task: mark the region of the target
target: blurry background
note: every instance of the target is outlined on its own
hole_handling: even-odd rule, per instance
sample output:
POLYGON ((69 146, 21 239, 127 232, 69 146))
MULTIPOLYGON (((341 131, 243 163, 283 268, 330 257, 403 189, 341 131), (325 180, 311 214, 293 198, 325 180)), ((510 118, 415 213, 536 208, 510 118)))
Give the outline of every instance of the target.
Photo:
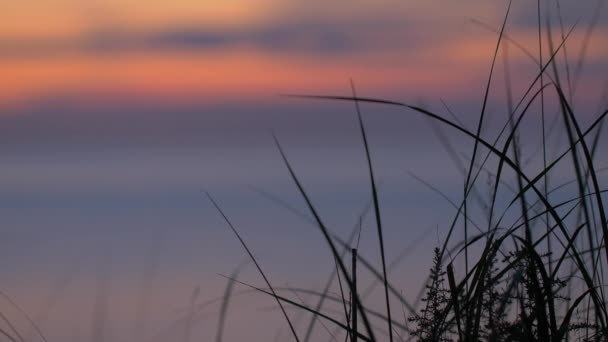
MULTIPOLYGON (((320 288, 334 264, 317 229, 255 191, 266 190, 305 212, 305 208, 271 139, 274 130, 324 219, 335 232, 345 237, 357 222, 370 196, 366 166, 353 104, 279 97, 283 93, 351 95, 349 80, 353 79, 360 96, 381 97, 423 106, 450 118, 443 100, 468 129, 475 129, 498 35, 471 18, 499 31, 507 6, 507 1, 342 1, 228 0, 222 1, 28 0, 2 2, 0 19, 0 289, 36 321, 50 341, 111 341, 210 340, 215 334, 220 302, 206 306, 194 320, 185 319, 191 306, 222 296, 226 282, 218 273, 228 274, 246 259, 244 251, 200 190, 209 190, 236 225, 275 285, 320 288)), ((413 244, 417 248, 389 275, 409 299, 415 297, 430 265, 432 248, 443 239, 455 212, 449 203, 407 174, 414 173, 459 201, 464 177, 438 138, 437 127, 415 112, 385 106, 362 105, 382 200, 388 260, 413 244)), ((543 58, 549 55, 545 20, 550 17, 555 46, 561 41, 560 15, 565 32, 578 23, 557 61, 570 64, 568 87, 584 128, 604 108, 608 69, 608 20, 605 6, 595 1, 542 1, 543 58)), ((225 340, 265 341, 288 336, 285 324, 271 299, 251 293, 234 297, 227 318, 225 340)), ((515 0, 507 25, 507 35, 537 56, 539 50, 536 3, 515 0)), ((501 48, 495 71, 483 135, 492 141, 507 118, 504 81, 504 53, 501 48)), ((519 100, 538 71, 538 64, 510 42, 508 56, 514 99, 519 100)), ((539 168, 540 105, 535 104, 520 133, 522 146, 531 174, 539 168)), ((372 214, 364 219, 360 253, 380 265, 372 214)), ((21 314, 2 296, 0 309, 31 341, 37 338, 21 314)), ((457 157, 467 165, 473 141, 443 128, 457 157)), ((549 130, 552 157, 566 145, 566 137, 558 128, 549 130)), ((264 284, 250 264, 239 277, 254 284, 264 284)), ((547 95, 548 122, 557 117, 554 93, 547 95)), ((597 168, 608 167, 608 157, 599 155, 597 168)), ((487 176, 481 176, 479 193, 486 193, 487 176)))

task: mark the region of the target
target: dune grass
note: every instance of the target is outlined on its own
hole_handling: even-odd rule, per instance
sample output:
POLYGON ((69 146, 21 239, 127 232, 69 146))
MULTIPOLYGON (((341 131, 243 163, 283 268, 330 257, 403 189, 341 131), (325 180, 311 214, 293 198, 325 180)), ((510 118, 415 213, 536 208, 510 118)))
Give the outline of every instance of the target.
MULTIPOLYGON (((455 116, 451 119, 419 106, 391 100, 358 96, 351 81, 352 96, 290 94, 286 96, 311 100, 345 101, 354 103, 368 169, 371 200, 378 238, 381 263, 379 269, 359 254, 354 254, 357 225, 345 242, 326 226, 303 186, 278 139, 274 136, 276 146, 293 181, 306 204, 307 214, 289 206, 277 198, 272 199, 310 222, 317 227, 332 254, 336 268, 321 291, 293 288, 278 288, 271 285, 252 253, 216 203, 209 197, 243 245, 266 282, 266 289, 247 284, 231 276, 222 307, 221 327, 216 341, 220 341, 228 303, 235 282, 275 298, 296 341, 310 341, 316 321, 321 320, 335 327, 345 341, 417 340, 422 341, 560 341, 565 340, 608 341, 608 311, 605 292, 606 280, 605 268, 608 263, 608 222, 605 209, 605 193, 600 181, 606 174, 596 166, 595 157, 603 152, 600 136, 608 110, 602 109, 588 126, 582 127, 573 101, 589 39, 597 22, 596 15, 587 29, 583 46, 576 61, 568 57, 567 42, 576 25, 566 29, 559 12, 560 40, 556 45, 552 40, 550 14, 543 14, 537 0, 538 38, 539 55, 535 56, 507 34, 510 3, 499 31, 476 20, 481 25, 497 33, 497 41, 475 131, 465 128, 455 116), (398 107, 407 115, 420 115, 471 140, 472 150, 464 176, 464 186, 460 203, 450 202, 457 211, 442 243, 435 251, 434 262, 426 281, 415 300, 406 300, 396 284, 391 283, 388 274, 395 263, 386 261, 380 199, 361 103, 398 107), (505 74, 505 88, 509 115, 499 134, 493 139, 482 136, 491 84, 501 47, 505 74), (522 121, 535 114, 541 119, 542 169, 532 175, 524 166, 518 135, 522 121), (539 67, 522 97, 514 101, 509 76, 507 43, 519 48, 539 67), (562 126, 568 141, 567 147, 551 160, 549 155, 548 126, 546 112, 549 98, 556 99, 562 126), (359 292, 354 271, 359 264, 359 272, 370 273, 383 288, 385 311, 379 312, 366 306, 365 299, 372 288, 359 292), (294 327, 283 305, 289 305, 312 314, 306 327, 299 330, 294 327), (487 202, 475 194, 479 176, 484 171, 492 176, 491 197, 487 202), (281 295, 282 291, 295 291, 318 297, 316 305, 308 306, 281 295), (574 172, 570 181, 552 187, 551 178, 556 169, 568 165, 574 172), (552 194, 570 184, 575 184, 577 190, 568 200, 557 203, 552 194), (337 316, 322 310, 326 301, 342 303, 345 313, 337 316), (486 228, 476 222, 481 220, 470 216, 475 205, 484 207, 486 228), (349 295, 334 296, 328 292, 337 278, 349 295), (498 213, 497 200, 509 196, 508 206, 498 213), (507 224, 507 212, 518 211, 519 218, 507 224), (394 309, 402 306, 404 319, 395 318, 394 309), (508 172, 515 174, 515 187, 504 177, 508 172), (550 56, 542 56, 543 45, 549 47, 550 56), (507 184, 512 193, 504 194, 501 185, 507 184), (562 54, 565 65, 558 65, 558 54, 562 54), (347 268, 348 253, 353 260, 351 269, 347 268), (464 269, 457 269, 458 261, 463 261, 464 269), (471 234, 472 226, 479 233, 471 234), (358 328, 359 318, 363 329, 358 328)), ((416 177, 431 190, 448 199, 439 189, 416 177)), ((453 151, 449 151, 453 160, 462 161, 453 151)), ((368 215, 370 205, 359 216, 368 215)), ((443 145, 449 146, 443 136, 443 145)), ((334 339, 337 334, 327 334, 334 339)))

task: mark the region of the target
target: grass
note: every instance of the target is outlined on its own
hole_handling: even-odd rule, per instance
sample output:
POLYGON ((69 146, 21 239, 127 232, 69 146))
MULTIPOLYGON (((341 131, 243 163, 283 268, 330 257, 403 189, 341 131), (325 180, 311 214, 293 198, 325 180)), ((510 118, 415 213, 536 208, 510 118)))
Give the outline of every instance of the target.
MULTIPOLYGON (((355 274, 345 266, 349 252, 356 250, 353 244, 357 229, 357 225, 348 240, 344 241, 326 226, 299 179, 278 139, 274 137, 277 148, 291 177, 306 205, 333 256, 336 268, 321 291, 292 288, 281 289, 273 288, 245 243, 233 229, 266 281, 268 289, 258 288, 229 276, 228 294, 236 282, 274 298, 280 307, 296 341, 301 339, 282 305, 289 305, 312 314, 302 341, 309 341, 316 322, 322 320, 335 327, 345 341, 417 340, 424 341, 458 340, 463 341, 560 341, 565 340, 608 341, 608 312, 605 293, 606 279, 605 268, 608 262, 608 227, 603 196, 608 190, 601 188, 602 170, 596 168, 595 157, 602 152, 600 136, 608 110, 603 109, 586 128, 581 126, 573 101, 590 37, 597 23, 601 0, 585 35, 583 46, 573 69, 566 44, 576 25, 566 30, 557 4, 561 38, 557 46, 552 39, 550 13, 545 14, 544 30, 540 2, 536 2, 539 56, 535 55, 506 34, 510 3, 499 31, 479 21, 474 22, 496 33, 498 37, 475 131, 466 129, 446 104, 452 119, 418 106, 391 100, 358 96, 351 80, 352 96, 288 94, 289 97, 354 103, 368 169, 372 206, 376 224, 381 262, 379 269, 360 255, 351 254, 353 271, 358 263, 383 287, 385 310, 378 313, 365 305, 365 298, 372 290, 359 293, 355 274), (380 199, 372 158, 360 103, 400 107, 405 115, 419 114, 435 122, 434 127, 452 160, 461 165, 465 165, 438 128, 437 123, 469 138, 473 145, 465 175, 462 201, 456 204, 434 186, 415 176, 420 182, 449 201, 457 210, 445 239, 435 251, 435 258, 426 282, 415 302, 407 300, 390 280, 387 272, 394 264, 386 262, 380 199), (509 117, 494 141, 482 136, 493 75, 501 47, 505 74, 505 87, 509 117), (540 114, 542 133, 542 169, 534 175, 525 170, 518 136, 522 121, 534 114, 540 114), (522 97, 514 103, 509 68, 508 43, 522 50, 539 68, 522 97), (562 127, 568 138, 568 147, 551 160, 549 156, 547 109, 550 98, 557 100, 562 127), (553 172, 568 163, 574 172, 572 181, 550 187, 553 172), (493 179, 489 203, 476 193, 481 172, 487 172, 493 179), (316 305, 306 306, 277 293, 289 290, 319 297, 316 305), (553 193, 574 182, 578 193, 566 201, 555 203, 553 193), (498 212, 497 201, 505 183, 512 191, 509 203, 502 213, 498 212), (470 215, 475 204, 485 209, 487 224, 484 230, 470 215), (343 304, 344 314, 336 316, 322 311, 325 300, 343 304), (329 291, 336 278, 340 281, 341 296, 330 295, 329 291), (509 225, 505 222, 509 212, 518 211, 519 218, 509 225), (403 320, 396 319, 392 312, 396 306, 403 306, 403 320), (508 171, 515 174, 515 188, 505 177, 508 171), (455 240, 461 221, 464 240, 455 240), (549 46, 549 58, 542 55, 543 46, 549 46), (565 70, 567 82, 564 87, 560 70, 565 70), (566 65, 558 65, 557 57, 561 54, 566 65), (458 270, 456 265, 463 260, 465 270, 458 270), (357 314, 363 324, 363 331, 358 325, 357 314), (372 324, 371 317, 385 325, 372 324), (471 224, 479 233, 471 234, 471 224), (540 104, 540 113, 532 109, 540 104)), ((271 199, 307 220, 309 216, 275 198, 271 199)), ((227 307, 222 306, 222 326, 227 307)), ((366 216, 369 206, 360 216, 366 216)), ((328 335, 335 340, 336 333, 328 335)))

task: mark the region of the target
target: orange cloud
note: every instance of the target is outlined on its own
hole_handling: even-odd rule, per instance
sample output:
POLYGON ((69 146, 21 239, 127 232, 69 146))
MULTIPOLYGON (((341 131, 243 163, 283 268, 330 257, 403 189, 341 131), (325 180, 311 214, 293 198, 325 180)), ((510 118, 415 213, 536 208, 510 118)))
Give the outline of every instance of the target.
MULTIPOLYGON (((117 0, 106 1, 102 10, 85 9, 71 1, 42 1, 38 4, 16 3, 9 6, 10 19, 0 23, 0 37, 48 35, 57 37, 32 41, 30 54, 10 56, 11 46, 0 38, 0 52, 8 50, 8 57, 0 59, 0 70, 5 80, 0 86, 0 102, 4 104, 37 96, 67 93, 111 93, 118 98, 122 94, 131 99, 134 95, 150 99, 172 101, 208 100, 223 101, 241 97, 264 98, 280 92, 343 92, 348 90, 347 79, 354 78, 361 89, 373 94, 405 94, 409 96, 440 96, 476 93, 470 85, 484 83, 498 35, 466 22, 466 11, 475 16, 482 8, 495 17, 505 10, 495 4, 477 8, 468 3, 451 11, 438 11, 438 5, 428 4, 414 6, 384 1, 381 6, 375 7, 360 3, 341 13, 338 6, 315 1, 306 6, 272 0, 256 1, 256 6, 236 0, 215 4, 190 1, 169 3, 153 0, 144 8, 132 2, 117 0), (86 35, 87 30, 107 26, 116 22, 111 38, 86 35), (367 11, 386 19, 380 29, 372 30, 369 19, 362 20, 367 11), (186 27, 176 31, 165 26, 188 20, 203 23, 190 31, 186 27), (333 40, 320 40, 335 28, 341 30, 336 38, 343 46, 333 45, 333 40), (462 29, 438 34, 445 26, 462 29), (329 17, 336 17, 332 27, 326 23, 329 17), (153 26, 164 27, 161 31, 150 31, 153 26), (409 20, 404 23, 399 19, 402 13, 409 20), (435 11, 435 17, 419 19, 435 11), (387 13, 386 8, 393 8, 395 13, 387 13), (207 26, 221 29, 206 31, 207 26), (104 50, 107 43, 115 44, 104 50)), ((608 30, 600 27, 589 46, 588 58, 591 63, 600 63, 608 58, 608 47, 600 42, 608 36, 608 30)), ((535 29, 516 26, 507 33, 534 54, 538 43, 535 29)), ((582 27, 574 32, 568 43, 569 55, 576 58, 585 32, 582 27)), ((510 55, 514 66, 533 63, 511 43, 510 55)), ((28 47, 28 40, 24 39, 21 43, 28 47)))
POLYGON ((238 49, 230 52, 223 51, 214 53, 180 54, 173 53, 152 55, 130 54, 119 58, 85 57, 61 58, 41 61, 35 60, 13 60, 0 64, 0 69, 5 81, 0 84, 0 101, 5 102, 34 95, 102 90, 138 94, 156 99, 177 100, 205 99, 211 101, 225 101, 245 97, 269 98, 278 93, 293 92, 343 92, 348 90, 348 78, 354 78, 363 90, 377 94, 395 88, 403 92, 413 92, 418 95, 426 91, 437 90, 447 91, 451 85, 462 80, 463 76, 449 73, 450 64, 408 65, 407 59, 402 64, 373 62, 354 59, 339 59, 321 60, 310 57, 265 54, 245 49, 238 49))

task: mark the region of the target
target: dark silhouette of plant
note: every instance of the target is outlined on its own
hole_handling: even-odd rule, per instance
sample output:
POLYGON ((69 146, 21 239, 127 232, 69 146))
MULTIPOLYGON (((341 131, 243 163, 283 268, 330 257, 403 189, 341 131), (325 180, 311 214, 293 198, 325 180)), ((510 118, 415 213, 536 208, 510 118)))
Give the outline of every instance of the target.
POLYGON ((482 330, 479 334, 482 340, 493 341, 506 341, 506 331, 511 327, 507 319, 507 315, 503 307, 507 307, 511 301, 506 295, 501 285, 505 281, 502 279, 494 279, 500 269, 496 265, 496 258, 492 258, 489 263, 489 270, 486 274, 485 278, 485 282, 487 286, 484 291, 482 301, 482 330))
MULTIPOLYGON (((323 301, 333 301, 346 307, 346 300, 329 294, 335 273, 331 275, 323 292, 311 292, 320 297, 317 306, 309 308, 276 293, 268 282, 269 290, 251 287, 272 297, 280 303, 285 303, 313 314, 305 340, 309 339, 315 321, 320 318, 332 323, 347 336, 357 335, 358 340, 378 342, 368 315, 388 325, 388 331, 382 331, 389 339, 401 328, 417 341, 590 341, 608 341, 608 310, 605 290, 608 250, 608 221, 605 217, 605 195, 608 189, 601 188, 598 179, 604 169, 598 169, 593 159, 599 146, 601 128, 608 114, 608 109, 603 109, 588 126, 581 128, 571 102, 572 90, 561 85, 556 60, 558 54, 565 53, 565 43, 576 24, 568 30, 561 26, 561 41, 553 47, 552 36, 548 34, 550 56, 537 60, 526 49, 504 33, 508 10, 502 28, 493 31, 499 35, 477 128, 473 131, 457 120, 450 120, 436 112, 406 103, 376 98, 358 97, 354 91, 352 96, 322 95, 286 95, 293 97, 353 102, 356 106, 371 178, 373 202, 381 245, 382 269, 377 269, 359 254, 355 260, 383 286, 387 312, 376 312, 363 301, 369 292, 353 292, 355 296, 353 312, 359 313, 365 330, 352 329, 348 322, 349 316, 334 318, 320 311, 323 301), (396 285, 388 280, 387 273, 394 265, 386 262, 380 220, 380 207, 359 103, 390 106, 423 116, 472 139, 473 147, 468 167, 464 167, 445 136, 439 136, 466 177, 463 200, 459 205, 431 185, 432 190, 438 192, 457 210, 441 247, 436 248, 430 273, 414 302, 405 298, 396 285), (539 71, 519 100, 513 98, 510 81, 506 80, 509 118, 494 141, 481 134, 496 56, 503 39, 518 47, 538 64, 539 71), (557 156, 548 159, 544 117, 544 93, 551 93, 558 101, 569 143, 557 156), (525 159, 526 155, 518 130, 532 118, 535 103, 541 101, 543 168, 532 172, 525 159), (571 154, 575 177, 560 185, 549 187, 548 179, 571 154), (389 298, 409 311, 408 321, 414 324, 413 330, 391 318, 389 298), (478 193, 478 176, 483 171, 488 173, 489 197, 486 201, 478 193), (576 195, 565 200, 553 193, 570 184, 578 185, 576 195), (487 227, 480 227, 475 219, 476 208, 486 215, 487 227), (462 218, 464 240, 456 241, 456 227, 462 218), (455 270, 453 263, 457 259, 465 262, 462 270, 455 270), (516 186, 511 186, 506 179, 510 172, 515 175, 516 186), (451 262, 444 271, 443 261, 448 254, 451 262), (470 228, 476 228, 481 234, 473 235, 470 228), (554 70, 552 78, 548 71, 551 66, 554 70), (493 160, 498 163, 494 169, 491 165, 493 160)), ((336 272, 343 276, 348 289, 354 289, 353 278, 346 269, 337 247, 353 248, 325 225, 275 137, 278 150, 311 215, 304 214, 290 207, 300 217, 315 217, 312 221, 323 235, 336 263, 336 272)), ((541 44, 540 1, 537 1, 539 40, 541 44)), ((506 64, 506 76, 510 75, 506 64)))
POLYGON ((411 335, 417 337, 419 341, 452 341, 449 337, 448 326, 446 320, 446 308, 449 301, 449 292, 445 287, 445 272, 442 267, 441 252, 437 246, 434 251, 433 265, 430 271, 429 283, 426 286, 426 296, 421 300, 426 304, 419 314, 408 319, 416 324, 416 328, 411 335))

